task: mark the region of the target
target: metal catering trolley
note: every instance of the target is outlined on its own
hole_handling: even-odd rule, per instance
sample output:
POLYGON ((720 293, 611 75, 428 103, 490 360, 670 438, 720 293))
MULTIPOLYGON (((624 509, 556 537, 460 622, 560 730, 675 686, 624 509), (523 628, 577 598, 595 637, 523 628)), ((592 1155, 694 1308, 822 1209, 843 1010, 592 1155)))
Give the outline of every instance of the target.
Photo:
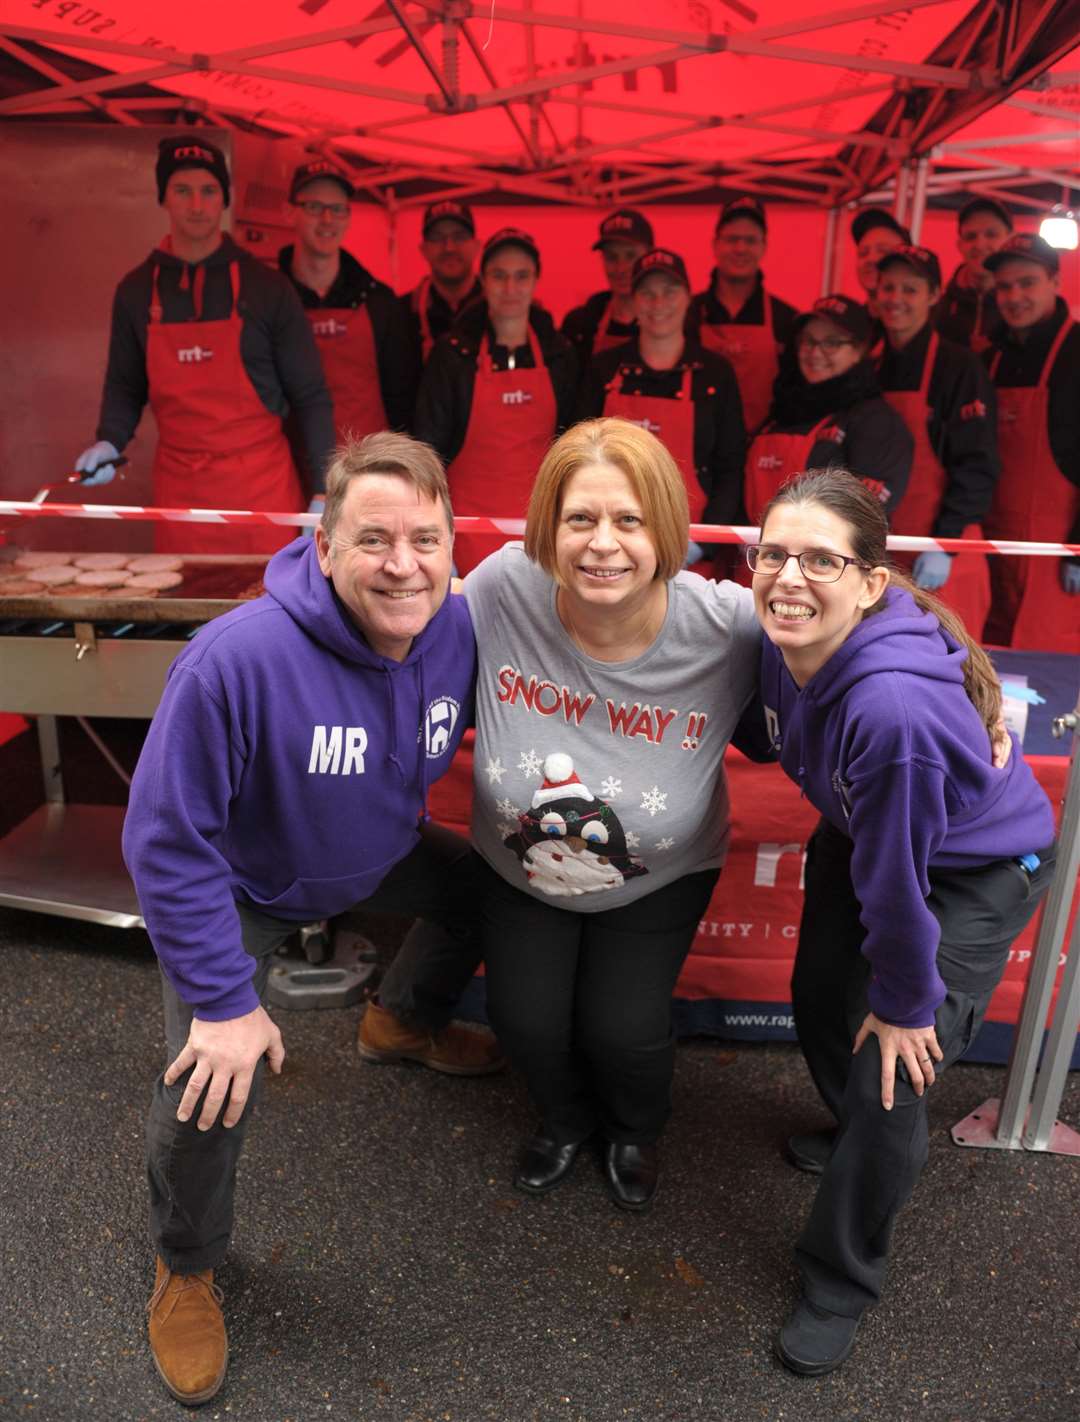
MULTIPOLYGON (((120 854, 123 807, 74 804, 66 802, 56 717, 74 716, 123 780, 129 779, 87 721, 93 716, 150 719, 156 709, 170 664, 204 623, 260 594, 266 555, 185 555, 182 585, 157 595, 75 597, 58 592, 6 597, 0 581, 0 710, 35 717, 44 779, 45 803, 0 841, 0 905, 123 927, 143 926, 135 893, 120 854)), ((15 549, 2 549, 0 560, 13 557, 15 549)))

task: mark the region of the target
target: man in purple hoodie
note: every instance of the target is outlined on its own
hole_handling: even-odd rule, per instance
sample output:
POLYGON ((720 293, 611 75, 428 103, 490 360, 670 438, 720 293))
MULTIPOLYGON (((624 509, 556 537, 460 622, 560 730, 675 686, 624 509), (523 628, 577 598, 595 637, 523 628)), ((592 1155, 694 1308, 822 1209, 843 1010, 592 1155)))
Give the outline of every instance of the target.
POLYGON ((427 823, 427 787, 447 770, 471 716, 477 654, 465 599, 448 597, 454 529, 445 478, 435 452, 403 435, 380 433, 348 447, 330 466, 325 510, 314 540, 297 539, 269 562, 265 596, 208 624, 174 663, 133 779, 123 847, 163 976, 169 1066, 157 1083, 147 1129, 151 1232, 158 1258, 148 1331, 155 1362, 170 1393, 188 1405, 207 1401, 223 1382, 228 1348, 213 1271, 223 1260, 231 1233, 236 1166, 265 1056, 276 1073, 285 1057, 281 1034, 262 1006, 272 955, 297 926, 356 906, 420 917, 384 982, 374 1031, 361 1029, 360 1051, 369 1061, 412 1059, 453 1074, 483 1074, 503 1065, 494 1039, 447 1023, 480 958, 472 930, 467 841, 427 823))

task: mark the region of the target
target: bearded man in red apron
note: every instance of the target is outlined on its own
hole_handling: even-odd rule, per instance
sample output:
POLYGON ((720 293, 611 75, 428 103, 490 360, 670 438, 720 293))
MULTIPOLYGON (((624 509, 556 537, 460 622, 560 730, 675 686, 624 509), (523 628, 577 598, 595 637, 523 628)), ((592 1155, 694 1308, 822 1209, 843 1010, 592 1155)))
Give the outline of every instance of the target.
POLYGON ((625 344, 636 336, 637 328, 631 282, 635 262, 655 245, 651 224, 640 212, 627 208, 612 213, 601 222, 598 240, 593 245, 593 250, 600 252, 608 285, 606 290, 594 293, 585 303, 572 309, 563 320, 562 332, 576 348, 583 371, 592 356, 625 344))
MULTIPOLYGON (((502 228, 487 240, 480 261, 484 303, 469 308, 450 334, 437 342, 422 377, 413 426, 414 436, 434 446, 446 464, 454 514, 523 519, 538 467, 553 438, 572 421, 578 378, 577 355, 555 328, 549 313, 532 300, 540 270, 540 253, 534 238, 518 228, 502 228)), ((497 535, 457 534, 454 549, 455 566, 462 576, 507 539, 497 535)))
POLYGON ((732 364, 738 380, 746 428, 751 437, 761 427, 767 416, 775 378, 779 371, 779 356, 790 339, 796 315, 794 308, 765 290, 761 266, 767 248, 767 224, 765 210, 755 197, 739 197, 724 204, 717 222, 713 247, 715 265, 708 290, 693 298, 689 319, 691 330, 705 349, 721 354, 732 364))
MULTIPOLYGON (((594 357, 583 383, 579 417, 619 416, 645 428, 663 442, 678 464, 687 490, 691 522, 737 523, 740 507, 745 438, 738 385, 730 363, 685 333, 690 287, 685 265, 679 254, 656 247, 636 261, 631 279, 638 333, 630 342, 594 357)), ((732 560, 718 556, 718 544, 709 563, 710 549, 692 542, 685 565, 708 575, 723 576, 732 560)))
POLYGON ((1012 216, 1001 203, 991 197, 975 196, 959 210, 957 244, 963 260, 951 277, 942 295, 937 318, 937 327, 942 336, 980 355, 991 346, 994 334, 1001 321, 995 298, 993 273, 985 266, 986 259, 1001 248, 1013 233, 1012 216))
MULTIPOLYGON (((153 502, 164 507, 236 508, 296 513, 305 506, 305 493, 281 426, 291 409, 301 431, 307 498, 320 493, 334 441, 331 405, 311 333, 293 289, 285 279, 242 251, 220 228, 231 194, 225 155, 196 132, 161 140, 156 168, 158 198, 170 218, 170 233, 145 261, 121 280, 114 299, 108 362, 96 442, 80 454, 75 465, 93 486, 109 482, 116 472, 113 462, 132 437, 147 401, 155 414, 159 438, 153 473, 153 502)), ((295 528, 163 522, 154 529, 158 549, 188 553, 271 553, 295 537, 295 528)))
MULTIPOLYGON (((914 462, 905 495, 889 516, 892 533, 943 538, 982 538, 981 521, 989 510, 999 472, 994 393, 984 366, 974 353, 942 337, 932 323, 933 308, 940 294, 941 276, 937 256, 924 246, 902 246, 881 259, 876 299, 886 339, 877 372, 885 401, 902 417, 915 442, 914 462)), ((960 616, 974 638, 980 639, 990 603, 989 570, 985 554, 928 550, 917 555, 893 553, 897 565, 910 572, 917 586, 933 591, 960 616)))
POLYGON ((279 267, 297 290, 314 336, 332 401, 338 444, 386 429, 404 430, 410 424, 419 373, 413 366, 411 348, 400 315, 399 300, 389 286, 378 280, 341 245, 349 227, 354 190, 347 172, 327 159, 316 159, 295 169, 289 194, 295 217, 296 241, 279 252, 279 267))
MULTIPOLYGON (((1058 253, 1039 236, 1016 234, 985 262, 994 277, 997 302, 1005 327, 988 359, 997 394, 999 444, 1003 468, 985 526, 988 537, 1043 542, 1079 542, 1080 530, 1080 329, 1059 294, 1058 253)), ((1016 648, 1080 653, 1080 558, 998 556, 990 560, 994 604, 986 628, 987 640, 1016 648)))
MULTIPOLYGON (((221 234, 222 213, 229 204, 229 173, 222 150, 192 132, 158 144, 158 198, 169 217, 169 236, 119 284, 112 306, 112 328, 97 440, 74 463, 92 485, 111 482, 115 460, 134 433, 148 400, 158 424, 158 447, 154 462, 154 503, 185 508, 263 509, 299 513, 306 496, 281 426, 291 409, 302 432, 307 497, 319 493, 334 444, 332 412, 316 348, 292 286, 221 234)), ((271 553, 296 536, 296 529, 163 523, 154 530, 157 549, 186 553, 271 553)))
POLYGON ((436 341, 446 334, 468 307, 482 301, 483 293, 474 269, 479 248, 473 214, 468 204, 455 199, 445 199, 429 204, 424 213, 420 251, 430 270, 415 288, 399 299, 407 336, 411 343, 414 368, 419 372, 427 361, 436 341))

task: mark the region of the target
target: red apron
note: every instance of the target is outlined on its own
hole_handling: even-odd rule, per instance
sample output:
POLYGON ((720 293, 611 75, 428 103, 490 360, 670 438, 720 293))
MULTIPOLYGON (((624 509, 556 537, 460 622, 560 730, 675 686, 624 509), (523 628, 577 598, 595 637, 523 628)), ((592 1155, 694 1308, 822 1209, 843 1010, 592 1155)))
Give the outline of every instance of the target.
MULTIPOLYGON (((928 391, 940 344, 938 333, 934 331, 929 341, 918 389, 913 391, 882 391, 884 399, 900 415, 913 437, 915 446, 910 478, 905 494, 890 516, 890 528, 893 533, 917 536, 931 536, 947 485, 948 477, 930 442, 928 391)), ((944 587, 934 590, 934 595, 960 616, 974 639, 980 640, 990 604, 989 572, 985 554, 958 554, 953 558, 950 576, 944 587)), ((917 554, 895 552, 891 556, 901 569, 910 572, 917 554)), ((962 531, 963 538, 981 538, 983 534, 979 523, 970 523, 962 531)))
MULTIPOLYGON (((452 506, 456 515, 483 515, 514 518, 524 517, 537 470, 553 439, 558 418, 553 387, 532 327, 527 333, 535 367, 494 370, 486 334, 479 352, 471 408, 464 444, 447 471, 452 506)), ((454 543, 454 563, 462 577, 507 540, 499 534, 459 535, 454 543)))
POLYGON ((706 495, 697 476, 694 455, 694 433, 695 409, 692 398, 692 372, 689 366, 684 369, 681 388, 675 398, 623 393, 623 371, 621 366, 606 394, 603 410, 604 416, 623 418, 648 430, 663 442, 680 469, 687 492, 691 522, 700 522, 705 509, 706 495))
POLYGON ((613 302, 609 301, 605 309, 593 340, 592 349, 593 355, 606 350, 612 349, 627 342, 631 337, 624 335, 610 333, 609 328, 612 318, 612 310, 613 302))
POLYGON ((305 308, 318 349, 325 380, 332 398, 335 427, 340 442, 349 436, 357 439, 388 428, 381 391, 372 325, 366 304, 355 308, 305 308))
POLYGON ((765 422, 771 401, 774 381, 779 370, 779 348, 774 335, 772 297, 764 292, 765 321, 761 324, 726 323, 717 325, 701 322, 700 341, 705 348, 724 355, 733 366, 739 387, 746 430, 751 437, 765 422))
POLYGON ((425 276, 412 292, 412 308, 418 319, 420 327, 422 361, 426 363, 434 344, 434 337, 431 329, 428 311, 428 302, 432 281, 431 276, 425 276))
POLYGON ((748 453, 744 486, 744 500, 751 523, 758 525, 764 508, 784 483, 795 475, 806 471, 812 450, 822 432, 832 423, 834 416, 829 414, 805 434, 785 433, 768 426, 753 439, 748 453))
MULTIPOLYGON (((261 401, 244 367, 241 351, 242 319, 238 311, 240 276, 237 262, 231 263, 232 311, 224 320, 162 323, 158 286, 159 268, 155 265, 147 340, 147 372, 150 402, 160 434, 153 470, 154 499, 158 506, 301 511, 304 505, 301 487, 279 417, 272 415, 261 401)), ((254 527, 175 523, 155 525, 155 545, 160 551, 210 553, 273 553, 290 542, 300 531, 294 527, 254 527)))
MULTIPOLYGON (((1049 377, 1059 350, 1074 323, 1066 319, 1049 351, 1037 384, 1030 387, 997 387, 999 447, 1003 466, 986 526, 987 537, 1058 543, 1067 540, 1080 507, 1080 491, 1065 478, 1055 462, 1049 436, 1049 377)), ((1017 648, 1080 654, 1080 598, 1067 594, 1059 584, 1059 558, 999 556, 991 559, 993 606, 987 628, 987 639, 1017 648)), ((1001 360, 999 352, 990 368, 993 377, 1001 360)))

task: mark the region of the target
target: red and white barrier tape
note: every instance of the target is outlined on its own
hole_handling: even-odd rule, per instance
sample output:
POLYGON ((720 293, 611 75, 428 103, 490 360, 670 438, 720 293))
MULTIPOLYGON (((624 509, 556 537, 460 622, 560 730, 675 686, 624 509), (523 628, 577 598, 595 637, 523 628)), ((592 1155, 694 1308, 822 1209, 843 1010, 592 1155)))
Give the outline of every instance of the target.
MULTIPOLYGON (((27 518, 53 517, 137 521, 313 527, 319 523, 318 514, 219 509, 173 508, 128 505, 39 503, 0 500, 0 513, 27 518)), ((914 552, 928 550, 1037 556, 1059 556, 1080 555, 1080 544, 1029 542, 1005 540, 942 538, 890 535, 888 541, 889 550, 914 552)), ((749 544, 758 542, 759 528, 749 526, 691 524, 689 538, 698 543, 749 544)), ((454 521, 457 532, 473 534, 491 533, 520 538, 525 530, 525 520, 463 516, 454 521)))

